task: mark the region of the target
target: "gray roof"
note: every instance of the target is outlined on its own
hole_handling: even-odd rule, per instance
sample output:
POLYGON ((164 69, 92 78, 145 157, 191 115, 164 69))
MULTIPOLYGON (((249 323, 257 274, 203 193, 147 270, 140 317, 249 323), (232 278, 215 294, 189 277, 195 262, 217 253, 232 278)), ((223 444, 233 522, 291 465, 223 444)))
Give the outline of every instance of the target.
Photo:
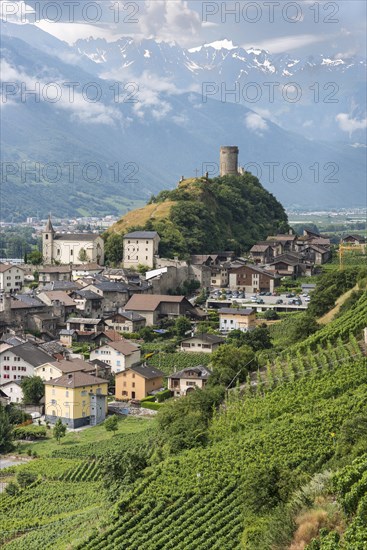
POLYGON ((124 235, 124 239, 130 238, 145 239, 153 239, 158 236, 159 236, 157 232, 155 231, 133 231, 135 232, 128 233, 124 235))
POLYGON ((169 378, 190 378, 194 379, 198 378, 203 379, 208 379, 211 374, 211 372, 207 367, 200 365, 199 365, 195 367, 189 367, 175 373, 169 374, 169 378), (195 374, 190 374, 190 373, 194 373, 195 374))
POLYGON ((75 324, 76 323, 82 323, 86 324, 97 325, 104 322, 103 319, 85 318, 80 318, 74 317, 76 318, 70 317, 72 318, 67 319, 67 323, 75 324))
POLYGON ((83 298, 89 300, 94 300, 99 299, 97 300, 102 300, 103 298, 102 296, 90 290, 75 290, 74 293, 75 294, 82 297, 83 298))
POLYGON ((117 314, 131 321, 144 321, 145 319, 146 318, 137 313, 133 311, 124 311, 124 312, 117 314))
POLYGON ((54 281, 52 282, 47 284, 42 287, 42 290, 46 291, 67 290, 73 290, 80 289, 80 287, 76 282, 68 281, 54 281))
POLYGON ((78 242, 79 241, 89 241, 97 239, 100 235, 96 233, 66 233, 64 234, 57 234, 55 235, 54 240, 74 241, 78 242))
POLYGON ((128 292, 128 288, 126 284, 121 282, 112 281, 106 280, 108 281, 104 281, 93 283, 95 284, 92 285, 104 292, 115 292, 126 293, 128 292))
POLYGON ((73 329, 69 330, 65 329, 61 329, 59 333, 60 336, 71 336, 75 333, 77 333, 77 331, 73 329))
POLYGON ((39 299, 31 294, 16 294, 16 299, 21 301, 22 302, 26 305, 32 307, 45 307, 45 304, 39 299))
POLYGON ((222 308, 217 312, 220 314, 234 314, 245 315, 249 315, 255 312, 256 311, 252 308, 222 308))
POLYGON ((217 343, 224 343, 226 339, 222 337, 214 334, 204 333, 195 333, 194 336, 187 338, 181 342, 185 342, 194 338, 196 338, 208 343, 214 344, 217 343))
POLYGON ((16 346, 5 351, 12 353, 17 356, 21 358, 32 366, 36 367, 50 361, 54 361, 55 359, 38 347, 28 342, 16 346))
MULTIPOLYGON (((61 345, 59 341, 58 340, 54 340, 40 345, 39 348, 46 352, 52 355, 54 354, 58 354, 66 352, 65 347, 61 345)), ((69 353, 68 350, 67 353, 69 353)))
POLYGON ((147 365, 142 364, 138 364, 132 366, 125 370, 131 370, 142 376, 147 379, 153 379, 159 377, 166 377, 165 373, 158 369, 158 368, 147 365))

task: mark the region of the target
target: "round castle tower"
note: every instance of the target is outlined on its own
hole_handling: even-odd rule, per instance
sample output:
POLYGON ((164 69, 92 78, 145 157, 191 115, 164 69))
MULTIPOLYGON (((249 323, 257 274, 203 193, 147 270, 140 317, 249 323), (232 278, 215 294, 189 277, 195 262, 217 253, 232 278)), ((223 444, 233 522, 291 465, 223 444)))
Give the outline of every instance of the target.
POLYGON ((238 161, 239 149, 237 146, 221 146, 220 151, 220 176, 233 175, 239 175, 238 165, 238 161))

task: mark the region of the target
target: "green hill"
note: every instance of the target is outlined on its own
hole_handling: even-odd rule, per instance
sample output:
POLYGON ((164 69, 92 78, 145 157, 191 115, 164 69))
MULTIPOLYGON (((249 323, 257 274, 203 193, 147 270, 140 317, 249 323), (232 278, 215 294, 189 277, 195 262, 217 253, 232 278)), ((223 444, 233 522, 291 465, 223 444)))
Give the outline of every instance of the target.
POLYGON ((156 197, 152 197, 148 205, 143 208, 129 212, 106 233, 107 241, 115 234, 122 234, 132 230, 156 230, 161 237, 160 248, 160 255, 164 257, 184 257, 190 254, 200 254, 213 253, 219 250, 233 250, 239 253, 249 249, 256 241, 264 239, 270 234, 288 230, 288 222, 286 214, 282 206, 271 193, 265 190, 257 178, 250 173, 240 176, 229 176, 208 180, 204 178, 183 180, 174 191, 161 191, 156 197))

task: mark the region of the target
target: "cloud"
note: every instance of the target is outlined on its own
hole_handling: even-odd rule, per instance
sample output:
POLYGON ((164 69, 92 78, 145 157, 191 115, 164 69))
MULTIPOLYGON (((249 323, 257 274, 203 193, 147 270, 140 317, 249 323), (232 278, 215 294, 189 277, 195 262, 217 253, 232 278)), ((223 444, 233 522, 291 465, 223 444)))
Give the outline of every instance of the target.
POLYGON ((264 131, 268 130, 268 126, 266 122, 259 114, 251 112, 252 113, 248 113, 245 117, 245 125, 249 130, 253 131, 259 135, 263 135, 262 131, 264 131))
MULTIPOLYGON (((330 37, 324 34, 323 35, 309 34, 302 34, 304 35, 283 36, 269 39, 257 42, 256 46, 257 48, 266 50, 273 54, 288 52, 299 48, 320 42, 329 41, 330 37)), ((248 49, 254 46, 254 43, 243 44, 244 49, 248 49)))
POLYGON ((84 123, 113 125, 122 120, 122 115, 117 109, 100 101, 91 103, 87 100, 85 96, 77 91, 71 97, 70 90, 64 84, 64 79, 47 78, 35 78, 9 64, 6 60, 2 59, 0 63, 0 69, 3 84, 1 101, 3 105, 14 104, 14 98, 18 103, 26 101, 28 96, 22 95, 20 88, 22 84, 26 90, 37 90, 37 98, 40 102, 49 103, 52 107, 65 110, 69 112, 73 119, 84 123), (58 100, 54 102, 50 100, 58 96, 58 100), (12 85, 14 94, 11 89, 6 87, 12 85), (9 93, 5 100, 5 93, 9 93))
POLYGON ((336 121, 337 121, 342 131, 347 132, 351 135, 354 131, 363 130, 367 128, 367 117, 363 119, 352 118, 352 116, 346 113, 339 113, 336 117, 336 121))
POLYGON ((0 5, 0 18, 4 21, 17 24, 24 24, 28 23, 27 16, 30 16, 35 13, 35 10, 22 0, 1 0, 0 5))

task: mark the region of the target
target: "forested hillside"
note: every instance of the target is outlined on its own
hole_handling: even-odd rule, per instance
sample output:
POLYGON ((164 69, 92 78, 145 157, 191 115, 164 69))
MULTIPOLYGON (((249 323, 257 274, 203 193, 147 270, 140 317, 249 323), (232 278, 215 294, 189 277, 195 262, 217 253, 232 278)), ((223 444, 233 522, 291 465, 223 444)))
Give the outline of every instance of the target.
POLYGON ((206 254, 221 250, 233 250, 239 253, 249 249, 257 240, 265 239, 269 235, 288 230, 287 216, 282 206, 271 193, 265 190, 257 178, 249 173, 242 176, 229 176, 208 180, 204 178, 184 180, 173 191, 162 191, 156 197, 152 197, 148 205, 141 209, 130 212, 125 216, 106 233, 106 252, 110 260, 115 261, 119 259, 111 256, 114 246, 114 241, 118 241, 120 236, 131 230, 156 230, 161 237, 160 248, 160 257, 184 257, 190 254, 206 254))

